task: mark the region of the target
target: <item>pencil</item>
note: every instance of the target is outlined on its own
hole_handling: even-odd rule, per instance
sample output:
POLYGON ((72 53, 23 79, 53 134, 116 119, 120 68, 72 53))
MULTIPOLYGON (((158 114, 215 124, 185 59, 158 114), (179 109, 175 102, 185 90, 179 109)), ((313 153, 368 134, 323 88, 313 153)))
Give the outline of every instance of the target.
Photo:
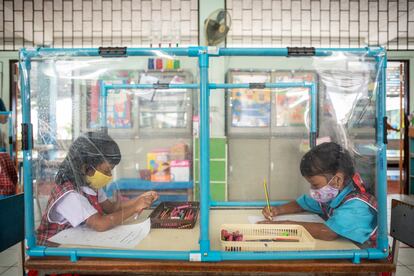
POLYGON ((263 183, 264 189, 266 200, 267 205, 269 213, 271 214, 271 210, 270 205, 268 192, 266 180, 266 179, 265 177, 263 183))

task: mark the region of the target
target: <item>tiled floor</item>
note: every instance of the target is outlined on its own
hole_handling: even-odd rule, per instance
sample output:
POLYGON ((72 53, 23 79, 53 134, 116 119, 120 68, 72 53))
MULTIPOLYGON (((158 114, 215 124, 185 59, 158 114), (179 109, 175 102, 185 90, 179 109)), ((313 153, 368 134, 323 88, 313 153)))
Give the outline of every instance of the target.
POLYGON ((413 266, 414 260, 414 249, 412 248, 400 248, 397 266, 397 271, 396 275, 399 276, 404 276, 409 275, 413 276, 414 274, 414 264, 413 266))
POLYGON ((3 276, 17 276, 22 274, 21 261, 19 263, 20 254, 19 252, 20 248, 20 244, 17 244, 2 252, 0 252, 0 275, 3 276))
MULTIPOLYGON (((19 250, 20 245, 16 245, 0 253, 0 276, 21 276, 18 274, 23 272, 22 268, 18 266, 20 265, 18 261, 20 257, 19 250)), ((402 243, 399 251, 396 276, 414 276, 414 248, 410 248, 402 243)), ((390 214, 391 201, 393 198, 414 203, 414 196, 394 195, 388 195, 388 214, 390 214)), ((390 220, 388 217, 388 224, 390 220)), ((391 238, 390 241, 391 244, 391 238)))

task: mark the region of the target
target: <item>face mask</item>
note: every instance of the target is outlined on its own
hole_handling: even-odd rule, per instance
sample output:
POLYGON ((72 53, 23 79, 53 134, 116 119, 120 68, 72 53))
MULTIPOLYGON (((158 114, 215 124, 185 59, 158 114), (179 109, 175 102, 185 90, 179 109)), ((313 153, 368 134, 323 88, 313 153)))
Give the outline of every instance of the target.
POLYGON ((112 181, 113 177, 111 176, 106 175, 95 169, 95 172, 93 176, 86 176, 86 179, 90 186, 96 190, 97 190, 105 186, 112 181))
POLYGON ((331 178, 331 179, 328 183, 328 184, 323 187, 319 189, 310 189, 310 196, 317 201, 321 203, 325 203, 330 201, 338 195, 339 191, 339 189, 335 188, 330 185, 329 185, 335 176, 331 178))

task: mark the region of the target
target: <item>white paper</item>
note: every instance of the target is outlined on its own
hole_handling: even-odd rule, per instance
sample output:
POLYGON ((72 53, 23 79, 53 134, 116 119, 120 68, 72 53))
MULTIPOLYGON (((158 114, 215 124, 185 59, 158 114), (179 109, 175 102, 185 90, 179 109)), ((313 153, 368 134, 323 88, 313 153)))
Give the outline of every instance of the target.
MULTIPOLYGON (((323 223, 324 221, 321 217, 315 214, 306 213, 303 213, 299 214, 281 215, 273 218, 273 221, 282 221, 286 220, 293 221, 306 222, 310 222, 323 223)), ((267 220, 262 216, 248 216, 248 220, 250 224, 255 224, 260 221, 267 220)))
POLYGON ((144 222, 136 224, 125 225, 121 225, 109 230, 102 232, 98 232, 86 226, 81 226, 64 230, 50 238, 49 241, 60 244, 72 245, 95 246, 104 247, 127 248, 133 248, 150 233, 151 226, 150 219, 146 219, 144 222))

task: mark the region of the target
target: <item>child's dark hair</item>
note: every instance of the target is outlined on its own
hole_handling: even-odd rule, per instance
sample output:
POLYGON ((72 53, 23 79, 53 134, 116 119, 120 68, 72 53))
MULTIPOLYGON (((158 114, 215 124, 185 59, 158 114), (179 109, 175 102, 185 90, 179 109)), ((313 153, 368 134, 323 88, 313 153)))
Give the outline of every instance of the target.
POLYGON ((81 135, 72 143, 64 160, 60 165, 55 180, 57 184, 62 184, 68 181, 72 182, 76 186, 87 186, 84 175, 82 171, 82 166, 87 165, 86 170, 92 167, 96 168, 100 164, 106 161, 115 166, 120 163, 121 157, 120 149, 117 144, 109 135, 104 132, 98 131, 100 132, 88 132, 81 135))
POLYGON ((344 173, 346 178, 352 178, 355 172, 353 161, 348 151, 341 146, 333 142, 328 142, 316 146, 304 155, 301 161, 300 165, 300 169, 302 176, 309 177, 319 175, 334 175, 339 171, 344 173))

